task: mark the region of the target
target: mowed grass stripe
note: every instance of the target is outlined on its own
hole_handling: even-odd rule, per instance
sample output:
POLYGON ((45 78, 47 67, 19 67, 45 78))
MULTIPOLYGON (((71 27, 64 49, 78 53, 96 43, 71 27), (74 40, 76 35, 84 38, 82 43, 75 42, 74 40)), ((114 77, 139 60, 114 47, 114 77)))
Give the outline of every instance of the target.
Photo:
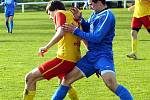
MULTIPOLYGON (((53 23, 48 17, 44 11, 42 12, 34 12, 16 13, 14 20, 14 34, 8 34, 5 28, 4 23, 4 19, 3 14, 0 14, 1 18, 0 27, 0 76, 1 74, 0 81, 0 100, 19 100, 21 99, 24 86, 24 80, 25 74, 39 65, 48 60, 56 56, 57 46, 52 47, 43 59, 37 55, 39 47, 44 46, 51 38, 55 32, 53 23)), ((142 28, 139 33, 139 39, 138 46, 139 56, 145 60, 133 60, 126 58, 126 54, 127 54, 131 51, 130 30, 130 24, 132 13, 130 13, 125 9, 115 9, 111 10, 115 13, 116 19, 116 36, 113 43, 114 45, 114 54, 116 73, 118 82, 122 84, 130 90, 134 96, 135 100, 150 100, 149 90, 150 86, 150 79, 149 81, 150 73, 149 75, 150 70, 149 66, 150 58, 150 52, 149 54, 150 49, 149 44, 150 46, 150 38, 148 32, 142 28)), ((80 100, 119 100, 119 98, 115 96, 112 92, 107 89, 102 80, 97 78, 96 75, 94 75, 87 79, 85 78, 79 81, 75 82, 74 86, 76 87, 80 100)), ((44 81, 38 82, 37 87, 37 92, 35 100, 49 100, 58 85, 57 77, 49 81, 44 81)), ((87 19, 91 11, 85 10, 82 15, 87 19)), ((84 55, 85 51, 82 45, 82 51, 84 55)), ((65 100, 70 100, 67 96, 65 100)))

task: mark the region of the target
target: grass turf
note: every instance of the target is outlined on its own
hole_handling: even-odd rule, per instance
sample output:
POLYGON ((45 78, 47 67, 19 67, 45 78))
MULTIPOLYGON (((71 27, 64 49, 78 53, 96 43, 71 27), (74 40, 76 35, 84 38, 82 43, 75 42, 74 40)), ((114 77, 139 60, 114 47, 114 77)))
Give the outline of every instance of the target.
MULTIPOLYGON (((52 47, 46 55, 42 58, 37 56, 38 48, 46 44, 51 38, 55 32, 54 29, 53 22, 49 20, 47 15, 43 12, 27 12, 23 13, 16 13, 14 20, 14 27, 13 34, 8 34, 5 27, 3 14, 0 14, 1 18, 0 19, 0 76, 1 74, 0 81, 0 100, 19 100, 21 99, 24 86, 24 80, 25 74, 37 66, 45 61, 50 59, 56 56, 56 46, 52 47)), ((150 73, 149 75, 150 70, 149 65, 150 59, 150 55, 149 50, 150 52, 149 44, 150 46, 150 40, 148 32, 142 28, 139 33, 139 39, 138 46, 139 56, 145 60, 134 60, 126 58, 126 54, 127 54, 131 51, 130 30, 130 24, 132 13, 130 13, 125 9, 112 9, 116 17, 116 36, 113 43, 114 45, 114 55, 116 71, 117 78, 118 82, 122 84, 130 90, 134 96, 135 100, 150 100, 149 90, 150 86, 150 79, 149 81, 150 73)), ((87 79, 85 78, 79 81, 75 82, 74 86, 76 87, 80 100, 118 100, 120 99, 107 89, 101 79, 99 79, 94 75, 87 79)), ((49 81, 42 81, 38 82, 37 87, 37 92, 35 100, 49 100, 58 85, 57 77, 49 81)), ((83 13, 84 17, 88 18, 90 11, 85 10, 83 13)), ((83 54, 85 53, 85 49, 82 47, 83 54)), ((65 100, 69 100, 67 96, 65 100)))

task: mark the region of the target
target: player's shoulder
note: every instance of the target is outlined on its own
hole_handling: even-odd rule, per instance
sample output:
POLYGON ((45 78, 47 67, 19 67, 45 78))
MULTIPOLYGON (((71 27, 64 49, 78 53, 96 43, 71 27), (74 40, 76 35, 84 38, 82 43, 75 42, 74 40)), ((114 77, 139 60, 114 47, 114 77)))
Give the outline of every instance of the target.
POLYGON ((62 10, 58 10, 56 13, 57 16, 61 16, 59 15, 63 16, 62 15, 68 18, 72 18, 73 17, 73 13, 72 15, 71 11, 62 10))
POLYGON ((102 18, 115 18, 113 13, 110 9, 106 9, 102 11, 96 16, 98 16, 102 18))
POLYGON ((99 13, 96 15, 101 16, 108 16, 113 15, 112 11, 109 9, 105 9, 103 10, 99 13))
POLYGON ((59 10, 55 13, 60 13, 65 15, 72 14, 70 11, 63 10, 59 10))
POLYGON ((55 13, 55 17, 64 18, 66 17, 66 15, 64 11, 63 10, 59 10, 55 13))
POLYGON ((58 10, 56 13, 56 15, 60 15, 61 14, 65 15, 65 12, 62 10, 58 10))

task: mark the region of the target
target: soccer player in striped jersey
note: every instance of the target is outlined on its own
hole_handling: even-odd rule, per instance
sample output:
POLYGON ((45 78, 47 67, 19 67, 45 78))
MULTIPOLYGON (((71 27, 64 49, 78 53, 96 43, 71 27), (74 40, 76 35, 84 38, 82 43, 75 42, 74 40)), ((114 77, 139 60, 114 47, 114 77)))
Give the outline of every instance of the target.
POLYGON ((142 26, 142 25, 146 28, 149 33, 150 33, 150 0, 135 0, 135 5, 130 7, 130 8, 127 9, 130 11, 134 11, 132 20, 131 25, 132 31, 131 29, 131 34, 132 48, 132 52, 126 56, 129 58, 138 59, 139 59, 137 55, 137 43, 138 33, 142 26))
POLYGON ((107 9, 106 5, 105 4, 105 0, 89 0, 89 4, 93 12, 87 22, 82 17, 78 10, 75 7, 72 11, 74 14, 75 19, 76 19, 80 20, 83 31, 78 28, 72 24, 67 24, 63 25, 64 30, 67 31, 71 32, 76 35, 87 41, 88 46, 88 50, 85 56, 84 56, 77 62, 76 67, 64 77, 61 84, 55 93, 52 98, 52 100, 63 100, 70 87, 71 84, 77 80, 78 80, 84 77, 89 77, 95 73, 96 72, 98 72, 101 76, 104 82, 108 88, 120 98, 120 100, 133 100, 133 98, 128 90, 123 86, 117 83, 114 65, 113 55, 112 46, 113 39, 115 35, 115 18, 111 10, 107 9))
POLYGON ((4 8, 5 16, 5 22, 8 32, 8 33, 12 33, 13 28, 14 26, 13 19, 15 10, 16 0, 2 0, 1 3, 4 8))
MULTIPOLYGON (((74 20, 73 15, 70 11, 66 11, 63 3, 59 1, 55 0, 48 2, 48 4, 46 10, 51 19, 53 19, 53 20, 55 24, 56 33, 55 34, 48 44, 46 46, 42 47, 39 49, 39 53, 43 55, 44 51, 45 52, 55 44, 58 43, 58 46, 57 57, 52 60, 50 60, 41 65, 30 72, 26 75, 25 86, 25 88, 23 100, 33 100, 36 90, 36 85, 37 81, 39 81, 45 79, 49 80, 54 77, 58 77, 57 76, 62 80, 63 77, 70 71, 75 67, 75 63, 80 59, 80 38, 68 32, 64 32, 62 26, 65 23, 71 23, 75 24, 76 28, 80 26, 78 22, 74 20)), ((71 100, 77 100, 79 99, 74 88, 72 86, 69 91, 69 96, 71 100)))

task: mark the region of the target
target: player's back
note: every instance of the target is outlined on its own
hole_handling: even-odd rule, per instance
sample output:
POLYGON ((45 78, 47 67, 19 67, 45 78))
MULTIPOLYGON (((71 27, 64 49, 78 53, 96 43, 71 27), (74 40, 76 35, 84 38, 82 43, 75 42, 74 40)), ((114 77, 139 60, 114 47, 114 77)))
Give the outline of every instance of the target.
MULTIPOLYGON (((71 33, 65 32, 63 37, 58 43, 58 48, 57 57, 63 59, 70 61, 75 62, 79 60, 81 56, 80 51, 80 38, 76 36, 71 33)), ((55 15, 59 15, 58 14, 62 16, 61 19, 61 20, 65 20, 64 21, 62 24, 66 23, 71 24, 73 24, 77 26, 78 28, 79 26, 78 22, 76 22, 73 18, 73 16, 71 12, 70 11, 66 11, 60 10, 56 12, 57 14, 55 15)), ((56 20, 57 22, 57 17, 56 20)))
POLYGON ((135 7, 133 17, 139 18, 140 17, 147 16, 145 15, 150 15, 150 2, 145 0, 135 0, 135 7))

